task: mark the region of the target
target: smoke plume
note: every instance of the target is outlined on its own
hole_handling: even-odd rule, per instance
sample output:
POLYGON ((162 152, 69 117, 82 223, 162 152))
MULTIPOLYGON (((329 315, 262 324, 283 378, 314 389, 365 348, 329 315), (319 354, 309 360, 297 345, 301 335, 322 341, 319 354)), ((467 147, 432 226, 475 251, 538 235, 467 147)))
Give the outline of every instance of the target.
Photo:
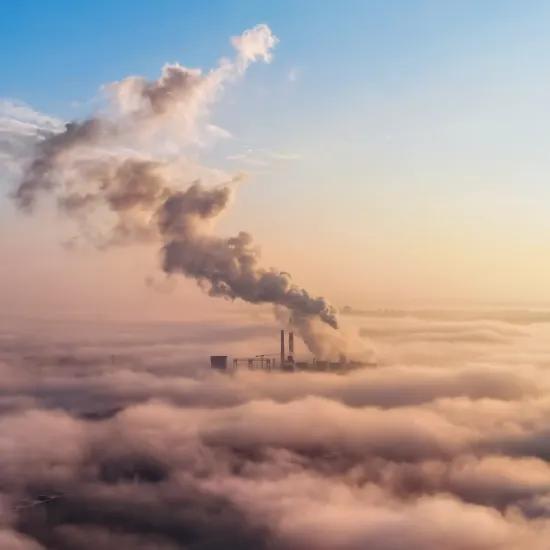
POLYGON ((274 270, 266 270, 258 266, 258 252, 249 233, 241 232, 233 237, 226 239, 201 232, 202 227, 226 208, 231 195, 229 186, 207 189, 196 182, 184 192, 171 195, 163 204, 160 212, 159 226, 165 241, 163 267, 167 273, 179 272, 207 283, 209 295, 231 298, 240 298, 251 303, 270 303, 286 307, 297 318, 317 317, 334 328, 338 328, 335 311, 324 299, 311 297, 306 290, 293 285, 288 274, 274 270))
POLYGON ((277 40, 267 25, 258 25, 231 40, 237 54, 233 60, 224 59, 208 73, 174 64, 165 65, 160 76, 155 82, 134 76, 104 87, 108 101, 105 108, 92 118, 67 124, 64 130, 48 136, 37 144, 34 158, 30 161, 14 194, 15 203, 23 211, 32 211, 40 194, 52 195, 62 211, 76 220, 80 227, 82 236, 101 248, 144 242, 159 243, 162 253, 162 268, 168 274, 180 274, 194 279, 212 296, 242 300, 255 304, 267 303, 286 308, 312 350, 318 348, 309 325, 316 318, 334 329, 338 328, 335 309, 323 298, 314 296, 293 283, 289 275, 277 269, 260 266, 259 250, 250 234, 245 232, 226 238, 215 235, 213 229, 216 219, 229 207, 239 176, 231 177, 190 160, 186 154, 187 146, 203 141, 209 107, 228 83, 243 75, 251 63, 260 60, 268 63, 277 40))

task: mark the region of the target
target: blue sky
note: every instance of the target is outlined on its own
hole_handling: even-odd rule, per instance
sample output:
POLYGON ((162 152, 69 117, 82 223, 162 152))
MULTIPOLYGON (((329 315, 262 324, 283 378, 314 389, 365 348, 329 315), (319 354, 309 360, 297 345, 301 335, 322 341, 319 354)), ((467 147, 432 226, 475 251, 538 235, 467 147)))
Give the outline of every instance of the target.
MULTIPOLYGON (((70 101, 81 101, 92 96, 100 85, 129 73, 154 75, 165 60, 182 59, 190 65, 211 67, 219 55, 230 51, 227 38, 259 22, 267 22, 281 39, 277 54, 279 71, 296 64, 308 72, 309 91, 317 100, 368 81, 370 89, 388 90, 419 79, 460 52, 474 55, 477 48, 486 49, 503 41, 528 40, 535 29, 543 30, 548 11, 541 2, 523 2, 518 14, 517 2, 495 1, 476 2, 394 1, 299 2, 284 0, 274 2, 213 0, 209 2, 168 0, 154 1, 101 0, 76 2, 59 0, 48 2, 23 0, 0 4, 0 94, 20 98, 43 110, 68 117, 70 101)), ((512 55, 517 46, 510 42, 505 49, 512 55)))
POLYGON ((187 66, 211 68, 222 55, 232 55, 229 38, 258 23, 266 22, 280 39, 272 64, 255 64, 242 81, 229 88, 213 114, 213 121, 231 132, 233 138, 204 153, 209 163, 229 170, 250 169, 254 185, 245 185, 226 224, 227 230, 248 229, 255 233, 273 263, 290 263, 289 270, 346 301, 365 288, 382 299, 425 297, 439 284, 441 296, 496 300, 534 298, 550 274, 550 265, 540 263, 548 254, 550 192, 547 184, 550 113, 550 4, 536 1, 316 1, 112 1, 41 1, 0 2, 0 96, 24 101, 40 111, 70 120, 93 110, 100 86, 134 73, 156 79, 163 63, 176 60, 187 66), (249 151, 261 156, 265 151, 297 157, 265 169, 229 159, 249 151), (493 266, 510 277, 496 286, 490 275, 493 266), (347 284, 335 265, 354 271, 355 284, 347 284), (442 277, 439 261, 460 267, 442 277), (409 273, 414 285, 397 274, 409 273), (308 248, 308 265, 304 265, 303 250, 308 248))

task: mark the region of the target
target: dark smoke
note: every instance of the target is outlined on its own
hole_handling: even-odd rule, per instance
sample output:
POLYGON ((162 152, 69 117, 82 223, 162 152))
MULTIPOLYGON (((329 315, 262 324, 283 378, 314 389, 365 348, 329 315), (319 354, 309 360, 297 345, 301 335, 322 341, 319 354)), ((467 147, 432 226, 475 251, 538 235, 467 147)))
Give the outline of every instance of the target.
POLYGON ((316 316, 334 328, 338 327, 335 309, 322 298, 312 298, 306 290, 293 285, 288 274, 275 270, 266 270, 258 267, 258 252, 249 233, 241 232, 236 236, 226 239, 200 232, 206 221, 214 218, 226 208, 231 195, 229 187, 207 189, 196 183, 183 192, 171 195, 161 207, 159 224, 161 233, 165 239, 163 269, 168 273, 180 272, 207 284, 209 295, 233 299, 240 298, 251 303, 270 303, 286 307, 297 318, 316 316))
POLYGON ((257 304, 267 303, 287 308, 295 325, 312 351, 322 353, 316 334, 309 325, 316 318, 335 329, 339 327, 335 310, 324 298, 311 296, 306 290, 294 284, 288 274, 276 269, 265 269, 259 265, 259 252, 250 234, 242 231, 229 239, 213 235, 211 229, 216 218, 228 208, 236 178, 222 185, 218 174, 214 184, 207 185, 202 179, 215 172, 192 163, 181 155, 182 147, 194 138, 210 104, 226 82, 242 74, 249 64, 256 59, 269 60, 270 50, 276 42, 268 27, 260 25, 233 41, 238 54, 234 62, 225 61, 207 74, 177 65, 165 65, 159 80, 153 81, 131 77, 107 87, 113 104, 110 109, 85 121, 68 123, 63 132, 47 137, 38 145, 35 158, 30 162, 13 196, 20 210, 31 211, 39 193, 53 194, 63 212, 77 220, 84 237, 90 239, 100 248, 142 242, 159 242, 162 252, 162 269, 169 274, 179 273, 196 280, 210 295, 257 304), (175 157, 162 153, 162 145, 168 142, 179 151, 175 157))
POLYGON ((23 180, 18 186, 14 194, 14 198, 18 207, 24 210, 31 210, 34 205, 37 192, 42 191, 52 191, 56 185, 55 174, 57 162, 63 153, 79 145, 83 145, 95 139, 101 130, 102 122, 97 119, 93 118, 82 122, 72 122, 67 124, 63 132, 49 136, 39 144, 36 156, 24 174, 23 180))

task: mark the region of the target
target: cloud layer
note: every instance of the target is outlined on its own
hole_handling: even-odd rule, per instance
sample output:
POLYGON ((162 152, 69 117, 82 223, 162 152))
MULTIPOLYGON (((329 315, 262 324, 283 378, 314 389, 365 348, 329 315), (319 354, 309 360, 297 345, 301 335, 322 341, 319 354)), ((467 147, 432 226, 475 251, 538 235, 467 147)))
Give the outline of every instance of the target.
MULTIPOLYGON (((550 327, 546 322, 520 326, 501 320, 421 319, 409 316, 391 318, 372 338, 382 365, 343 375, 324 373, 268 374, 244 371, 228 377, 210 371, 206 359, 210 349, 250 350, 277 338, 274 328, 245 322, 220 324, 211 333, 207 325, 118 325, 71 324, 71 338, 64 323, 4 322, 0 331, 0 452, 3 466, 0 470, 1 538, 5 548, 259 548, 329 548, 394 550, 407 546, 429 550, 545 548, 550 528, 549 512, 550 478, 547 416, 550 410, 550 379, 547 373, 550 327), (489 332, 500 336, 494 340, 478 337, 489 332)), ((380 319, 366 316, 357 322, 366 329, 380 319)))

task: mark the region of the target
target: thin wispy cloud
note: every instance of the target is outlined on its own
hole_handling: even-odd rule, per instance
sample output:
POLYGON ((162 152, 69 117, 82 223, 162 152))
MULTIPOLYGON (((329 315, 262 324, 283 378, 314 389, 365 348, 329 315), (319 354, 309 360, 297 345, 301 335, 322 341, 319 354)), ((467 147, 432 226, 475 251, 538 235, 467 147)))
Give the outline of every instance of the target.
POLYGON ((296 153, 273 151, 266 149, 257 149, 249 148, 241 152, 235 153, 227 156, 226 159, 234 162, 257 167, 269 168, 270 167, 276 167, 278 163, 296 161, 302 160, 302 156, 296 153))
POLYGON ((287 76, 287 80, 292 83, 298 81, 301 75, 301 70, 297 67, 293 67, 288 71, 287 76))

